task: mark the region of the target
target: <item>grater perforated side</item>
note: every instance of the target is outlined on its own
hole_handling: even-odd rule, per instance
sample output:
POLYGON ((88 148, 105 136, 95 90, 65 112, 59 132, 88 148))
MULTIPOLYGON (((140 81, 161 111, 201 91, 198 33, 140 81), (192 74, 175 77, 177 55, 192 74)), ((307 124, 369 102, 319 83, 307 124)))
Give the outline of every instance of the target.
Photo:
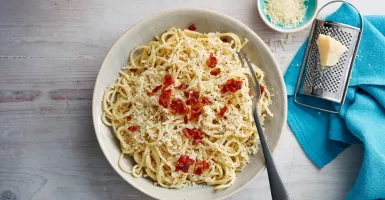
POLYGON ((348 81, 350 71, 350 67, 353 61, 354 51, 360 31, 360 29, 332 22, 316 19, 313 35, 311 38, 310 50, 308 55, 306 64, 307 66, 304 79, 304 83, 299 93, 320 98, 339 103, 342 101, 344 95, 344 91, 348 81), (348 49, 341 57, 338 63, 333 66, 324 68, 320 65, 320 61, 317 41, 319 34, 328 35, 340 42, 348 49))
POLYGON ((357 53, 363 30, 363 18, 359 11, 350 3, 342 0, 337 0, 326 3, 318 12, 317 18, 320 12, 320 11, 330 4, 339 2, 348 4, 357 11, 361 22, 361 27, 359 28, 336 22, 328 21, 316 18, 313 23, 301 69, 294 94, 294 99, 295 103, 312 108, 324 111, 336 113, 341 111, 344 103, 355 59, 357 53), (327 35, 342 43, 347 49, 341 57, 336 65, 328 67, 322 67, 320 63, 320 59, 317 42, 318 38, 320 34, 327 35))

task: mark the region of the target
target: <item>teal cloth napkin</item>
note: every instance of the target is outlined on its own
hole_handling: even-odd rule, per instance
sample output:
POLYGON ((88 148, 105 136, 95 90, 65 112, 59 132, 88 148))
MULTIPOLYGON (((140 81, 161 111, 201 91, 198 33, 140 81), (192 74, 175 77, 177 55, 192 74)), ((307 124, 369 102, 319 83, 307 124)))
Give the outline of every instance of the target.
MULTIPOLYGON (((308 156, 317 166, 321 168, 330 162, 340 153, 351 144, 363 144, 364 148, 364 156, 362 165, 357 179, 353 187, 346 196, 346 200, 351 200, 355 199, 360 200, 385 198, 385 16, 364 16, 364 30, 358 53, 356 59, 345 103, 342 112, 338 114, 331 114, 294 104, 293 97, 298 76, 304 55, 306 42, 300 49, 290 65, 284 77, 288 94, 288 123, 296 137, 308 156)), ((328 17, 329 20, 351 25, 359 28, 360 22, 357 12, 347 4, 343 4, 337 11, 328 17)))

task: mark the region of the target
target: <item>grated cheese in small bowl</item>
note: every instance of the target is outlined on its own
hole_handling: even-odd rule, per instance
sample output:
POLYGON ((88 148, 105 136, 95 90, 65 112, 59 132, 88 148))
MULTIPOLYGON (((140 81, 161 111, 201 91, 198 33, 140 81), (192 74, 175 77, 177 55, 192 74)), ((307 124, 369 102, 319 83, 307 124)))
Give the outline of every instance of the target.
POLYGON ((305 15, 307 9, 307 5, 306 7, 304 2, 309 0, 265 0, 265 6, 264 11, 271 20, 271 22, 275 24, 279 24, 285 27, 289 28, 297 26, 299 23, 303 22, 303 19, 305 15))
POLYGON ((277 31, 286 33, 299 31, 307 27, 313 21, 316 16, 317 9, 318 5, 318 0, 259 0, 258 6, 259 8, 259 12, 263 20, 268 26, 277 31))

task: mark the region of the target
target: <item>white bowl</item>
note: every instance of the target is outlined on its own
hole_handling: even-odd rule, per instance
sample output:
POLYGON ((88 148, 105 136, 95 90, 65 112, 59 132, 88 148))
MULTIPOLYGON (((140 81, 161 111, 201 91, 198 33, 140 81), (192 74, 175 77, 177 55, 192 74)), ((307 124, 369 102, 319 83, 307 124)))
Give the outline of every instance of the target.
POLYGON ((318 4, 319 4, 318 0, 309 0, 305 1, 305 5, 307 8, 303 21, 294 27, 289 28, 278 24, 273 24, 270 19, 266 14, 264 11, 265 1, 266 0, 258 0, 258 11, 261 18, 266 25, 272 29, 279 32, 284 33, 291 33, 298 32, 306 28, 310 25, 311 25, 314 20, 316 17, 318 9, 318 4))
MULTIPOLYGON (((199 32, 210 32, 214 31, 225 32, 233 32, 243 38, 247 38, 251 41, 246 45, 245 50, 248 54, 251 60, 266 72, 266 84, 273 94, 273 104, 270 108, 274 114, 274 118, 268 118, 265 122, 266 133, 270 147, 273 153, 277 150, 278 144, 282 136, 284 125, 286 121, 287 108, 286 93, 283 78, 278 65, 265 43, 248 27, 236 20, 228 16, 210 10, 200 9, 177 9, 175 10, 169 10, 152 16, 138 23, 126 31, 115 43, 106 56, 99 72, 94 89, 92 110, 94 127, 99 144, 107 159, 116 172, 125 180, 133 186, 148 195, 158 199, 178 200, 183 199, 197 199, 201 200, 212 199, 222 199, 231 195, 237 192, 255 179, 265 168, 264 159, 261 152, 251 158, 250 162, 243 171, 237 174, 237 178, 234 184, 230 187, 226 189, 217 191, 211 186, 201 186, 189 187, 181 189, 167 189, 153 185, 153 181, 145 178, 135 178, 130 174, 123 172, 118 165, 118 159, 120 155, 120 147, 111 129, 103 124, 101 120, 102 108, 101 102, 104 91, 109 85, 117 79, 120 68, 126 66, 128 59, 129 52, 135 47, 141 44, 145 44, 152 40, 154 36, 159 35, 166 30, 172 27, 185 28, 194 22, 199 32)), ((129 165, 133 166, 132 160, 129 160, 129 165)))

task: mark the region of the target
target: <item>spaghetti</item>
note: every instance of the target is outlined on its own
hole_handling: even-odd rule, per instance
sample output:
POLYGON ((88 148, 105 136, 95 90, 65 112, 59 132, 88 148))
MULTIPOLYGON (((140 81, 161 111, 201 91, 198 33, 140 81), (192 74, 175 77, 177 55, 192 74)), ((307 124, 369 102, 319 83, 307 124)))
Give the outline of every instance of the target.
MULTIPOLYGON (((117 81, 106 89, 103 99, 103 109, 102 120, 104 124, 111 127, 120 143, 122 154, 119 160, 119 167, 125 153, 132 156, 136 164, 129 170, 121 168, 135 177, 147 176, 154 180, 156 185, 168 188, 178 188, 198 184, 214 185, 217 190, 228 187, 236 180, 236 171, 241 171, 249 161, 251 155, 257 153, 259 140, 252 114, 252 98, 247 77, 251 75, 249 70, 241 65, 237 53, 248 41, 241 42, 238 36, 232 33, 211 33, 205 34, 194 31, 171 28, 159 37, 145 45, 138 46, 130 53, 128 65, 120 71, 120 75, 117 81)), ((272 102, 269 90, 263 87, 264 83, 264 72, 254 65, 252 65, 261 84, 262 96, 258 103, 259 112, 262 123, 267 115, 273 117, 268 107, 272 102)))

